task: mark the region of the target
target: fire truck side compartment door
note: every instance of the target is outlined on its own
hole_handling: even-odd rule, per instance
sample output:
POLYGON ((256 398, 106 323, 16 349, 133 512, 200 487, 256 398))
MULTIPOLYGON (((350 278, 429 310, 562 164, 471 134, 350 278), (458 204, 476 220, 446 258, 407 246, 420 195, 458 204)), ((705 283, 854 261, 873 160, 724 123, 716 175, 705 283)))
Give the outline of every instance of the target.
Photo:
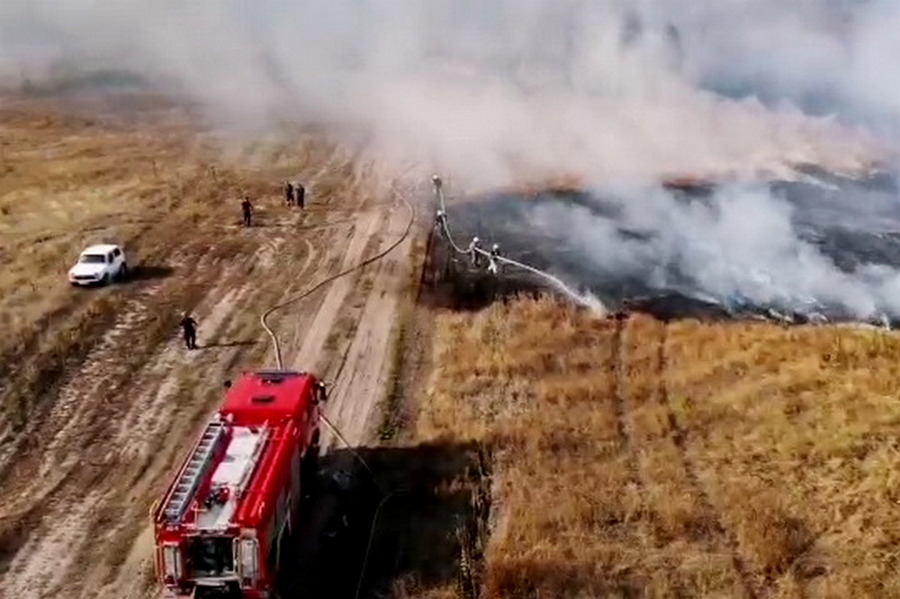
POLYGON ((241 581, 241 586, 245 588, 255 586, 258 575, 258 541, 254 538, 239 537, 235 539, 233 543, 234 553, 234 560, 239 580, 241 581))
POLYGON ((181 579, 182 573, 182 558, 179 545, 174 543, 164 543, 161 548, 163 560, 163 576, 168 584, 169 579, 173 583, 181 579))

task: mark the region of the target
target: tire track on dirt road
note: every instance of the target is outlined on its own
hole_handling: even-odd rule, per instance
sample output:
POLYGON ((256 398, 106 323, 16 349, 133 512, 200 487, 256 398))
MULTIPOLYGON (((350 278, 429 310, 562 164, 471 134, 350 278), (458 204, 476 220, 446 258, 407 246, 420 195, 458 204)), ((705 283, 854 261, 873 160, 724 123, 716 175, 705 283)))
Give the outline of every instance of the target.
MULTIPOLYGON (((366 434, 373 420, 372 416, 386 391, 391 365, 389 360, 371 360, 370 356, 389 356, 400 293, 407 273, 404 269, 412 247, 412 237, 405 234, 409 217, 400 206, 395 205, 387 220, 381 240, 380 251, 386 251, 403 234, 405 238, 395 249, 374 265, 374 279, 361 314, 352 340, 335 373, 328 372, 329 379, 335 380, 329 407, 332 421, 342 428, 342 434, 352 442, 362 442, 370 436, 366 434)), ((333 361, 330 370, 336 369, 333 361)))
MULTIPOLYGON (((320 372, 323 368, 322 357, 328 337, 332 330, 346 299, 358 276, 358 272, 349 276, 338 279, 329 285, 319 301, 319 308, 315 311, 315 315, 305 328, 303 322, 296 323, 294 327, 294 339, 303 339, 300 345, 293 354, 294 358, 288 361, 292 368, 308 371, 320 372)), ((383 217, 378 212, 367 210, 359 216, 355 225, 347 234, 344 243, 345 250, 337 267, 329 270, 335 272, 346 270, 361 261, 363 254, 373 235, 379 230, 383 217)))
MULTIPOLYGON (((105 476, 126 468, 132 457, 115 442, 115 432, 123 402, 141 369, 138 365, 147 352, 130 353, 131 344, 127 334, 137 332, 124 327, 108 332, 96 354, 69 378, 53 411, 40 430, 48 437, 48 443, 31 461, 25 474, 32 485, 19 490, 12 502, 28 503, 34 495, 40 494, 45 475, 53 473, 71 474, 67 484, 48 497, 28 541, 17 553, 5 572, 1 589, 10 597, 36 597, 57 596, 62 590, 54 586, 59 572, 67 573, 87 532, 92 511, 102 503, 103 493, 96 483, 105 476)), ((152 301, 170 291, 171 283, 149 299, 149 303, 122 316, 122 323, 135 323, 137 312, 151 314, 166 307, 152 301)), ((219 272, 211 269, 206 277, 182 290, 190 296, 209 291, 219 272)), ((163 344, 172 338, 164 335, 163 344)), ((155 343, 146 351, 154 351, 155 343)))
MULTIPOLYGON (((229 329, 234 312, 243 310, 254 317, 259 305, 275 293, 284 293, 284 271, 305 276, 339 246, 332 243, 335 226, 297 244, 291 230, 252 229, 236 234, 259 247, 252 255, 230 253, 225 261, 215 242, 192 253, 202 255, 206 268, 195 271, 191 293, 166 297, 186 287, 179 275, 166 279, 143 307, 134 306, 141 317, 124 317, 85 366, 67 377, 70 387, 55 413, 40 424, 54 450, 34 459, 30 469, 67 473, 51 490, 41 494, 41 482, 35 477, 17 493, 23 507, 36 510, 0 584, 0 595, 26 599, 54 596, 95 597, 101 587, 106 596, 122 597, 123 589, 146 586, 150 549, 142 544, 147 507, 167 473, 166 469, 175 463, 192 429, 219 398, 221 386, 208 384, 211 378, 221 380, 229 365, 260 353, 262 345, 226 347, 186 355, 176 349, 177 331, 172 331, 148 348, 151 352, 135 370, 126 333, 134 331, 143 314, 194 306, 201 322, 201 346, 204 326, 208 336, 229 329), (66 588, 44 570, 52 566, 54 572, 66 572, 66 588), (83 513, 70 508, 74 505, 84 505, 87 498, 94 507, 83 513), (70 455, 61 469, 56 458, 67 451, 70 455), (96 476, 107 477, 95 491, 84 492, 96 484, 96 476), (137 570, 116 575, 126 562, 137 570), (27 504, 42 495, 44 504, 36 508, 27 504), (93 383, 98 377, 106 380, 101 387, 93 383), (129 528, 139 522, 137 531, 129 528)), ((294 223, 303 217, 294 212, 294 223)), ((0 498, 10 496, 0 489, 0 498)))

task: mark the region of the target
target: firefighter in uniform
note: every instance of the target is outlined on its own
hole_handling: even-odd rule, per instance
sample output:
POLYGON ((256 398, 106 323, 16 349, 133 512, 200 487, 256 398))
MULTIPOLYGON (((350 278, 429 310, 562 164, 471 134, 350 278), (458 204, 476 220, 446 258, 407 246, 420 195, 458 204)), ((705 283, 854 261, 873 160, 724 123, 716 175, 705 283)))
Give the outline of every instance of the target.
POLYGON ((480 255, 478 250, 479 238, 476 236, 474 236, 467 249, 467 253, 470 255, 471 263, 473 267, 478 267, 480 264, 480 255))
POLYGON ((302 210, 305 206, 305 189, 303 185, 299 182, 295 182, 295 193, 296 203, 302 210))
POLYGON ((241 203, 243 221, 244 227, 251 227, 251 219, 253 207, 249 199, 246 195, 241 203))
POLYGON ((183 331, 183 336, 186 347, 190 350, 197 349, 196 340, 196 334, 197 324, 195 320, 186 312, 179 324, 183 331))
POLYGON ((494 243, 490 252, 489 258, 489 262, 488 271, 495 275, 498 274, 499 268, 499 263, 498 259, 500 255, 499 246, 498 244, 494 243))

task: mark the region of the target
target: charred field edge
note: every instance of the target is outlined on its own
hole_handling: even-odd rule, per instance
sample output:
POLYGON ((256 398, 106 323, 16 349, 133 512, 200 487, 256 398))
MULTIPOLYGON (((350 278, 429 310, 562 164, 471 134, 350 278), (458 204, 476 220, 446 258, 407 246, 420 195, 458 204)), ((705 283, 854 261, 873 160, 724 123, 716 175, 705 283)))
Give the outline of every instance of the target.
MULTIPOLYGON (((816 303, 805 310, 774 304, 753 304, 742 298, 714 298, 697 284, 690 274, 661 259, 658 265, 666 271, 664 286, 655 286, 643 269, 612 274, 592 267, 581 249, 561 232, 533 226, 534 210, 577 207, 610 224, 620 240, 635 243, 652 241, 655 232, 632 229, 622 218, 624 201, 613 192, 591 192, 579 189, 549 189, 531 193, 501 192, 453 203, 447 208, 457 242, 467 241, 477 234, 486 243, 498 242, 505 255, 558 275, 577 288, 596 294, 610 309, 644 313, 665 321, 692 317, 708 321, 743 319, 765 320, 790 324, 805 324, 813 321, 848 322, 856 320, 841 307, 816 303)), ((814 246, 841 271, 849 273, 862 266, 875 265, 900 268, 900 191, 895 173, 878 173, 862 179, 851 179, 810 167, 799 169, 808 179, 800 181, 760 181, 774 196, 785 199, 791 207, 791 224, 798 238, 814 246)), ((438 246, 430 257, 436 271, 434 283, 440 292, 430 298, 437 307, 480 310, 495 300, 515 293, 538 294, 542 288, 533 278, 509 271, 497 280, 483 272, 468 268, 463 257, 450 255, 438 246)), ((690 182, 663 186, 676 202, 716 210, 716 184, 690 182)), ((900 317, 888 315, 872 324, 900 328, 900 317)))

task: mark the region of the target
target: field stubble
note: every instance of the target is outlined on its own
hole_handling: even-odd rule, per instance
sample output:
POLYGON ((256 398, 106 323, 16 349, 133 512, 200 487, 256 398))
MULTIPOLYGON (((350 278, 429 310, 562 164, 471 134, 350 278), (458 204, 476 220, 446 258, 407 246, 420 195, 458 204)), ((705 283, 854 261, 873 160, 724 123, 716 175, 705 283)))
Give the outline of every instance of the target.
MULTIPOLYGON (((435 327, 435 367, 427 392, 418 406, 415 441, 476 442, 491 456, 491 512, 479 578, 486 597, 704 596, 801 597, 898 596, 900 581, 892 564, 896 561, 897 440, 900 406, 894 396, 900 376, 900 337, 878 331, 823 327, 787 328, 758 323, 659 322, 649 317, 597 318, 547 299, 512 301, 475 314, 440 313, 435 327)), ((467 596, 460 585, 431 589, 425 596, 467 596)))

